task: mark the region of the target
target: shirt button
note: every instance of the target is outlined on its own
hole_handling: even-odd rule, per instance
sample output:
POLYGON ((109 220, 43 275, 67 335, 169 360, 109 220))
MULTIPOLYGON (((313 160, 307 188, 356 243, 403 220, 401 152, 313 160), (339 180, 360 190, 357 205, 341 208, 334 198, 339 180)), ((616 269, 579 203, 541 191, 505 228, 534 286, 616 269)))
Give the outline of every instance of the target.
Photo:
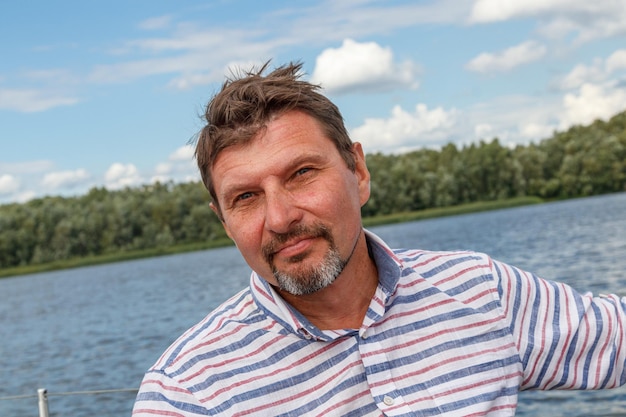
POLYGON ((383 399, 384 404, 388 406, 390 406, 394 404, 394 399, 391 397, 387 395, 385 395, 383 399))
POLYGON ((361 336, 362 339, 367 339, 368 335, 365 333, 364 332, 361 336))

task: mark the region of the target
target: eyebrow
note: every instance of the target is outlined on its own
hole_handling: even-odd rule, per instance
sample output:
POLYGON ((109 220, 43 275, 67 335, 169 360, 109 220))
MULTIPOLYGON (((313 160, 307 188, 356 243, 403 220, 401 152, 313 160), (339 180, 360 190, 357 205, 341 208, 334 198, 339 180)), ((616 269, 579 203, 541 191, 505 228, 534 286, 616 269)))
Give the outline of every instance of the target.
MULTIPOLYGON (((328 159, 324 154, 318 153, 312 154, 305 154, 295 158, 282 168, 281 174, 290 173, 298 167, 304 166, 308 164, 318 165, 324 165, 328 163, 328 159)), ((231 186, 227 186, 226 190, 221 195, 227 208, 233 197, 241 192, 252 190, 256 187, 246 182, 239 183, 236 183, 231 186)))

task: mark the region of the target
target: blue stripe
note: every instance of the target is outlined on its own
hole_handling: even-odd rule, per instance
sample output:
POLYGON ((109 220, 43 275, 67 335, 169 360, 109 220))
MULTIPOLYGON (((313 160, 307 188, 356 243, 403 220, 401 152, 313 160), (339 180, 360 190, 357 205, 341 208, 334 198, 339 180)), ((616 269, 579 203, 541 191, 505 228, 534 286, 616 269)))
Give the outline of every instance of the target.
POLYGON ((178 344, 166 361, 166 366, 175 360, 188 343, 195 341, 198 335, 204 332, 205 329, 210 327, 215 321, 221 319, 224 315, 228 315, 231 311, 235 310, 250 293, 249 289, 240 292, 239 297, 233 300, 231 304, 223 306, 223 310, 219 314, 215 314, 201 326, 200 326, 184 340, 178 342, 178 344))
POLYGON ((147 391, 149 392, 140 392, 136 398, 136 402, 149 401, 154 402, 158 401, 163 402, 181 411, 186 412, 192 412, 199 415, 206 415, 206 408, 197 406, 193 404, 176 401, 169 399, 159 392, 147 391))
MULTIPOLYGON (((526 332, 528 345, 526 350, 522 358, 522 362, 525 370, 528 370, 528 362, 530 357, 535 349, 538 349, 539 345, 535 346, 535 334, 537 323, 537 317, 541 307, 541 303, 540 284, 537 279, 534 275, 530 275, 532 281, 534 281, 535 287, 535 298, 532 305, 532 309, 528 332, 526 332)), ((521 332, 525 329, 520 329, 521 332)))
POLYGON ((554 282, 547 281, 547 284, 551 286, 554 290, 554 298, 553 305, 555 306, 554 311, 554 318, 552 322, 552 331, 553 339, 551 344, 545 357, 545 360, 535 381, 534 388, 538 388, 541 384, 545 375, 553 364, 551 362, 560 339, 559 323, 560 313, 560 308, 556 308, 560 305, 560 294, 557 286, 554 282))
POLYGON ((591 363, 595 358, 594 352, 598 346, 603 327, 601 320, 601 315, 599 309, 596 305, 592 304, 590 306, 595 316, 595 320, 597 327, 596 332, 596 336, 589 350, 589 352, 585 360, 584 369, 583 380, 581 384, 581 389, 587 389, 589 382, 589 370, 591 363))

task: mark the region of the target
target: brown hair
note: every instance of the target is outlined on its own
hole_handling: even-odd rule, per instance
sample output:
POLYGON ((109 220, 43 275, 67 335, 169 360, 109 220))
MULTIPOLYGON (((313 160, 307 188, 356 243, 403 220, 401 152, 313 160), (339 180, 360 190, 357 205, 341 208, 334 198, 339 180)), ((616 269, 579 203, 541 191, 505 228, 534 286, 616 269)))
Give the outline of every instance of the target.
POLYGON ((252 70, 245 72, 239 77, 227 78, 220 91, 208 102, 205 113, 206 125, 200 132, 196 146, 195 155, 203 182, 218 209, 219 205, 211 177, 211 170, 220 152, 228 147, 246 143, 256 136, 274 118, 291 110, 301 110, 316 119, 327 136, 332 140, 349 168, 354 172, 356 163, 352 148, 352 144, 344 124, 342 116, 337 107, 327 98, 319 93, 320 86, 301 80, 300 71, 303 63, 292 63, 277 68, 265 76, 261 75, 270 63, 266 62, 258 71, 252 70))

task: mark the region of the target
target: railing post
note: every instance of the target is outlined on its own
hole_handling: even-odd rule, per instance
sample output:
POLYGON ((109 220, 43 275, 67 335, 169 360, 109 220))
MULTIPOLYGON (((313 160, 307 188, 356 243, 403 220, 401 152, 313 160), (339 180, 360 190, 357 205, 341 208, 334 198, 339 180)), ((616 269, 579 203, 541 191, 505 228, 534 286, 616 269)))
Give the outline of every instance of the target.
POLYGON ((38 392, 39 413, 39 417, 49 417, 48 403, 47 398, 47 390, 44 388, 39 388, 37 392, 38 392))

